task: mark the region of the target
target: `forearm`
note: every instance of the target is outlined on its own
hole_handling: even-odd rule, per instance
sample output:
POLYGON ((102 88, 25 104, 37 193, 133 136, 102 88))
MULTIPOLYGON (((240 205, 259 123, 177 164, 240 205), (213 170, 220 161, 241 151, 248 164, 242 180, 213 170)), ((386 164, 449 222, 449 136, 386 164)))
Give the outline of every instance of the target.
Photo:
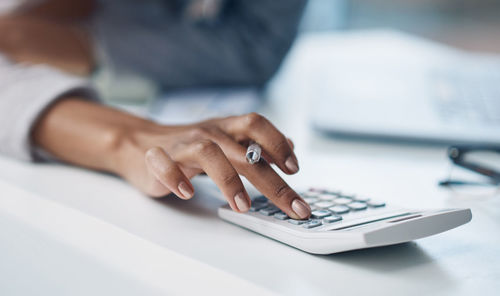
POLYGON ((310 208, 295 191, 288 186, 268 163, 275 163, 284 173, 293 174, 298 171, 298 164, 291 142, 265 118, 255 113, 251 114, 209 120, 192 125, 162 126, 120 111, 76 98, 66 98, 53 105, 40 119, 33 131, 33 142, 62 161, 85 167, 114 173, 124 178, 140 190, 153 197, 161 197, 173 192, 184 200, 193 197, 195 191, 189 179, 204 171, 213 180, 234 210, 240 212, 248 211, 251 202, 239 175, 243 175, 288 215, 295 219, 304 219, 310 216, 310 208), (245 148, 240 142, 247 142, 251 140, 258 142, 266 153, 266 161, 262 161, 255 165, 249 165, 245 159, 245 148))
POLYGON ((118 173, 120 150, 127 138, 125 136, 137 130, 152 127, 153 123, 126 113, 95 103, 73 98, 68 98, 60 101, 50 108, 40 118, 34 127, 32 135, 33 144, 43 149, 62 161, 93 169, 118 173))

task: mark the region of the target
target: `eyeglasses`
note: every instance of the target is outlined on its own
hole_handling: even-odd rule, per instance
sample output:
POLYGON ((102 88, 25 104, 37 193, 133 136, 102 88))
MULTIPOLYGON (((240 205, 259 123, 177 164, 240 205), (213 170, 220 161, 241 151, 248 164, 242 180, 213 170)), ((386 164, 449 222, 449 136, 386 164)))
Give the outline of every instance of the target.
POLYGON ((458 193, 485 194, 489 195, 500 192, 500 146, 486 145, 459 145, 449 147, 447 153, 449 158, 454 165, 450 171, 449 177, 445 180, 439 182, 439 185, 460 192, 458 193), (465 179, 456 177, 462 172, 457 172, 457 166, 475 174, 474 181, 465 179))

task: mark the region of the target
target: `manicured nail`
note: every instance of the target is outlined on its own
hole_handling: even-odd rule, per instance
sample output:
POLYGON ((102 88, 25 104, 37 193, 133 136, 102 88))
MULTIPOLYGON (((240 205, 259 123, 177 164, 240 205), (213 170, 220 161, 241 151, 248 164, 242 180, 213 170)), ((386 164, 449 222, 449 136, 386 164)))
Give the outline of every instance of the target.
POLYGON ((291 156, 289 157, 288 157, 285 163, 285 166, 293 173, 294 173, 298 172, 299 168, 298 167, 297 161, 291 156))
POLYGON ((183 181, 179 183, 178 188, 179 190, 182 194, 185 199, 189 199, 194 195, 194 191, 183 181))
POLYGON ((310 210, 309 206, 299 199, 295 199, 292 203, 292 208, 296 215, 302 219, 308 218, 310 214, 310 210))
POLYGON ((250 206, 249 207, 248 201, 243 193, 244 192, 241 192, 236 195, 235 195, 234 199, 237 207, 241 212, 245 212, 248 211, 250 206))

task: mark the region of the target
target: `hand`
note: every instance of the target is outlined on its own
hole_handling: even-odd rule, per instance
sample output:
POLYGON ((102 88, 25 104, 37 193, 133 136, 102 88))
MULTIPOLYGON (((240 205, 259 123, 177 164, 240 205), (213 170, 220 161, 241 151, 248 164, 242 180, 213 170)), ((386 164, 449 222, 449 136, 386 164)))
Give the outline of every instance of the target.
POLYGON ((17 62, 36 64, 46 64, 77 75, 87 75, 92 71, 95 62, 93 56, 91 42, 85 31, 74 25, 58 23, 34 17, 20 16, 0 17, 0 51, 11 59, 17 62))
POLYGON ((81 165, 113 172, 123 177, 146 194, 156 197, 164 196, 172 192, 182 199, 190 199, 194 194, 194 189, 189 179, 204 171, 218 186, 233 210, 243 212, 248 210, 251 202, 239 176, 243 175, 261 192, 292 218, 299 219, 309 218, 310 208, 294 190, 273 170, 270 163, 276 164, 279 169, 288 174, 295 174, 298 170, 298 166, 291 142, 265 118, 255 113, 239 116, 208 120, 197 124, 178 126, 163 126, 108 108, 94 104, 77 100, 66 100, 55 105, 41 120, 34 131, 34 139, 36 143, 61 159, 81 165), (246 145, 252 139, 262 146, 265 160, 253 165, 248 164, 245 159, 246 145))

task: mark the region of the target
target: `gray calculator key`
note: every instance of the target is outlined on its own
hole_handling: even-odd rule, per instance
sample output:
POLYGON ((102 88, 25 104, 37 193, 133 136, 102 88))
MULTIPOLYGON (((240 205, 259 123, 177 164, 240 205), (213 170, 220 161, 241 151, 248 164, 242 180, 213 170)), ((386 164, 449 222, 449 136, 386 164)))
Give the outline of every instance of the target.
POLYGON ((353 202, 346 205, 353 210, 357 211, 360 210, 365 210, 367 208, 367 204, 363 202, 353 202))
POLYGON ((276 219, 283 220, 287 220, 289 217, 283 212, 277 212, 279 213, 275 213, 274 216, 276 219))
POLYGON ((322 194, 318 196, 319 199, 325 201, 330 201, 334 199, 335 197, 336 199, 336 196, 329 194, 322 194))
POLYGON ((264 208, 268 207, 268 203, 255 202, 253 203, 252 204, 249 210, 249 211, 254 212, 256 212, 264 208))
POLYGON ((344 205, 335 205, 337 206, 330 207, 329 210, 336 214, 344 214, 349 212, 350 210, 350 208, 344 205))
POLYGON ((371 200, 367 202, 368 206, 373 207, 384 207, 386 204, 384 202, 373 200, 371 200))
POLYGON ((334 205, 335 204, 329 201, 321 201, 319 202, 314 203, 315 206, 319 208, 326 208, 330 207, 334 205))
POLYGON ((326 217, 323 219, 324 224, 325 223, 332 223, 342 220, 342 217, 337 215, 334 215, 326 217))
POLYGON ((301 220, 289 219, 288 222, 295 225, 299 225, 303 224, 309 220, 301 220))
POLYGON ((311 204, 312 204, 318 201, 318 198, 314 197, 305 197, 303 198, 305 202, 306 200, 306 203, 311 204))
POLYGON ((264 196, 257 196, 259 197, 255 197, 253 200, 253 202, 262 203, 267 203, 268 201, 268 199, 264 196))
POLYGON ((319 191, 314 191, 310 190, 305 193, 305 194, 310 197, 316 197, 322 193, 319 191))
POLYGON ((306 222, 307 223, 302 224, 303 227, 308 229, 316 227, 323 225, 322 224, 320 220, 310 220, 306 222))
POLYGON ((337 196, 341 195, 341 191, 339 190, 327 190, 327 193, 333 195, 337 196))
POLYGON ((324 190, 320 188, 318 188, 312 187, 311 189, 310 187, 308 191, 311 192, 316 192, 321 193, 325 191, 326 190, 324 190))
POLYGON ((330 211, 326 210, 314 210, 316 211, 312 211, 311 216, 312 214, 312 217, 319 219, 329 216, 332 214, 330 211))
POLYGON ((352 202, 353 200, 349 198, 345 197, 341 197, 337 198, 333 200, 335 204, 344 204, 344 205, 352 202))
POLYGON ((371 199, 369 197, 365 196, 356 196, 354 200, 356 201, 363 202, 367 202, 371 199))
POLYGON ((267 207, 260 210, 259 209, 259 213, 264 214, 262 215, 270 216, 280 211, 280 209, 274 206, 269 206, 267 207))
POLYGON ((341 198, 342 197, 353 199, 356 197, 356 194, 347 192, 342 192, 341 194, 341 198))

